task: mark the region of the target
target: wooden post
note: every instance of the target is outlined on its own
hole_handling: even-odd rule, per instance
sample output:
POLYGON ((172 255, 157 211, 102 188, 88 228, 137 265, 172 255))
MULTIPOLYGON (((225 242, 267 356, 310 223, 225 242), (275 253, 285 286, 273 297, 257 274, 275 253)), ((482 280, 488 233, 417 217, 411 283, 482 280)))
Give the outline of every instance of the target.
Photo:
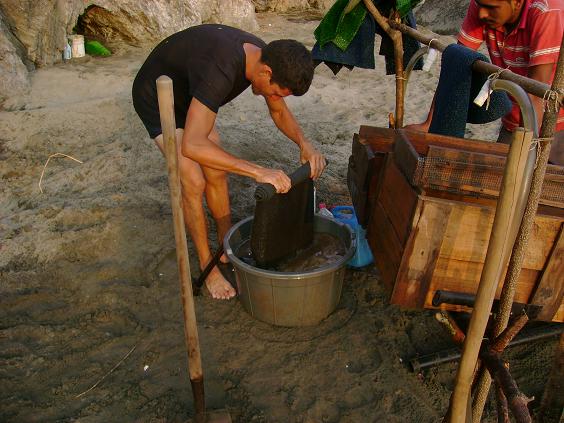
MULTIPOLYGON (((394 47, 394 59, 396 75, 396 100, 395 115, 393 121, 394 128, 398 129, 403 127, 404 111, 404 90, 405 92, 403 61, 403 48, 402 33, 398 30, 391 27, 387 18, 383 17, 371 0, 363 0, 366 7, 373 16, 378 24, 392 40, 394 47)), ((396 12, 392 21, 394 21, 399 24, 399 17, 396 12)))
POLYGON ((178 167, 178 158, 174 109, 173 86, 172 81, 169 77, 162 75, 156 81, 160 116, 163 133, 163 141, 167 165, 176 248, 183 311, 185 340, 188 352, 188 369, 193 391, 196 419, 202 421, 205 417, 205 402, 203 376, 196 318, 190 272, 189 258, 181 200, 181 188, 178 167))

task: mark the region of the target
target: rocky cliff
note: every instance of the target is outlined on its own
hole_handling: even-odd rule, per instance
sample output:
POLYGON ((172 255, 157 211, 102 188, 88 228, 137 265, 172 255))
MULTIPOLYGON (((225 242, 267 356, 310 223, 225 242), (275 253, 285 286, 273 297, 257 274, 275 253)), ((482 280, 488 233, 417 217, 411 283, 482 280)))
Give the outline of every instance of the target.
POLYGON ((416 11, 416 15, 418 23, 439 34, 444 34, 453 35, 458 33, 467 10, 470 0, 452 0, 447 2, 443 0, 426 0, 416 11))
POLYGON ((122 0, 118 2, 111 0, 38 0, 34 1, 2 0, 0 4, 0 70, 2 77, 0 81, 0 103, 7 97, 25 91, 28 84, 28 71, 40 66, 49 65, 61 61, 67 34, 72 34, 79 27, 82 33, 100 38, 109 43, 123 42, 133 45, 152 43, 186 27, 206 22, 224 23, 252 31, 258 27, 255 14, 255 7, 251 0, 122 0))

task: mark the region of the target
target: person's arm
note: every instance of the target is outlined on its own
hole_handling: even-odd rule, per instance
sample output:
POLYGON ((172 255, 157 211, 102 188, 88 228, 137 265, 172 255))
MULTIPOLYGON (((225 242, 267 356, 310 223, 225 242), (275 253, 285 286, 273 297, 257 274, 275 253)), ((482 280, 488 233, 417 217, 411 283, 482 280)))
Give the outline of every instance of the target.
POLYGON ((321 175, 326 165, 326 162, 323 156, 305 137, 299 125, 287 106, 283 98, 274 98, 265 97, 266 102, 272 119, 276 126, 282 133, 299 146, 300 150, 300 159, 302 163, 309 162, 311 169, 311 177, 315 180, 321 175))
MULTIPOLYGON (((542 64, 529 67, 527 76, 532 79, 545 83, 550 84, 552 78, 552 74, 555 64, 551 63, 547 64, 542 64)), ((536 113, 537 123, 538 123, 539 133, 541 128, 544 111, 544 103, 543 99, 533 95, 529 94, 531 101, 536 113)))
POLYGON ((260 183, 269 183, 275 186, 278 193, 285 193, 292 187, 289 177, 281 170, 268 169, 231 155, 209 139, 208 137, 214 126, 216 114, 196 98, 192 98, 187 115, 181 148, 182 155, 195 161, 204 166, 253 178, 260 183))

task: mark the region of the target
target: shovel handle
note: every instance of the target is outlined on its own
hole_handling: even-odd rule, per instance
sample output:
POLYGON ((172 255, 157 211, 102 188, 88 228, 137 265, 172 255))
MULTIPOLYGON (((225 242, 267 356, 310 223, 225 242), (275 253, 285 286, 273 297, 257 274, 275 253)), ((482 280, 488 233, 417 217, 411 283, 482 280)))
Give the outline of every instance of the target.
MULTIPOLYGON (((188 352, 188 370, 193 387, 195 381, 197 386, 203 388, 203 376, 199 343, 190 271, 189 259, 181 199, 181 187, 178 169, 178 157, 176 137, 176 127, 174 109, 173 84, 169 77, 163 75, 158 78, 156 82, 160 117, 165 155, 167 164, 169 188, 170 192, 179 276, 183 309, 185 340, 188 352)), ((193 392, 195 399, 195 412, 205 412, 205 406, 203 392, 193 392)))

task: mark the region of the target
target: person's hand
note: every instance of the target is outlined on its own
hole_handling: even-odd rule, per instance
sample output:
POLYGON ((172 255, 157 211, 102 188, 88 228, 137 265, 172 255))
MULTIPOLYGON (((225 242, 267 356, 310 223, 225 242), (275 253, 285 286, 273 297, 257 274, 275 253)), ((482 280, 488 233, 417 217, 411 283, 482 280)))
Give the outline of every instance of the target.
POLYGON ((422 132, 428 133, 430 125, 428 122, 421 122, 423 123, 413 124, 407 125, 402 128, 403 129, 422 132))
POLYGON ((276 188, 276 193, 284 193, 288 192, 291 188, 291 180, 283 171, 279 170, 264 168, 260 168, 257 175, 255 179, 258 183, 268 183, 272 185, 276 188))
POLYGON ((326 162, 323 156, 311 143, 307 142, 303 142, 300 154, 300 159, 302 164, 303 164, 309 161, 311 170, 310 176, 314 181, 321 175, 323 171, 326 166, 326 162))

